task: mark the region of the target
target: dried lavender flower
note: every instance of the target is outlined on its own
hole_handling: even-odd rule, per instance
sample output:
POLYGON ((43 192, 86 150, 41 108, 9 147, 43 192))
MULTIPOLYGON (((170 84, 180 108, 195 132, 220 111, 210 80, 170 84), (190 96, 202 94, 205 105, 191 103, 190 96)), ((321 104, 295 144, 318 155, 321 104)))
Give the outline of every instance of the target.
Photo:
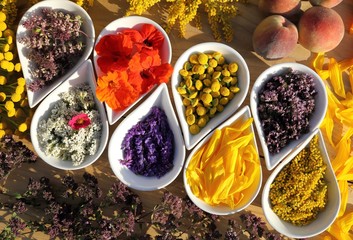
POLYGON ((288 69, 284 73, 273 77, 267 81, 259 93, 258 112, 268 148, 271 153, 277 153, 291 141, 297 139, 303 134, 307 133, 309 130, 309 120, 315 108, 315 96, 317 93, 312 75, 288 69))
POLYGON ((127 166, 130 170, 136 174, 146 176, 155 176, 159 179, 173 168, 174 152, 174 135, 169 125, 167 117, 164 111, 157 107, 152 107, 146 118, 139 122, 130 129, 124 138, 122 143, 123 157, 121 163, 127 166))
POLYGON ((25 45, 29 51, 28 57, 31 63, 31 74, 34 80, 30 83, 29 88, 32 91, 37 91, 58 77, 62 75, 69 69, 74 66, 82 55, 85 47, 85 34, 82 30, 83 19, 80 16, 49 8, 42 8, 40 14, 34 14, 27 19, 23 24, 27 31, 26 36, 19 38, 19 42, 25 45))

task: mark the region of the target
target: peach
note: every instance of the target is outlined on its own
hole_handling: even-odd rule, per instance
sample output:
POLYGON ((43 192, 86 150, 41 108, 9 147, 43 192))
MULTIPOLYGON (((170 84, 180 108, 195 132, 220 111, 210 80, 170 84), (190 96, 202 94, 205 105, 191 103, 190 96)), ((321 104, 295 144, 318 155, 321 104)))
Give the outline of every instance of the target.
POLYGON ((290 21, 284 17, 280 15, 270 15, 261 21, 256 27, 252 37, 253 48, 255 52, 266 59, 279 59, 288 56, 294 49, 297 43, 298 39, 298 32, 296 26, 290 21))
POLYGON ((263 12, 269 14, 275 14, 282 15, 288 18, 289 17, 296 14, 300 11, 301 4, 301 0, 259 0, 258 5, 259 9, 263 12))
POLYGON ((314 6, 321 6, 329 8, 335 7, 336 6, 344 0, 310 0, 310 3, 314 6))
POLYGON ((320 6, 313 6, 304 12, 300 19, 298 24, 299 42, 303 47, 313 52, 327 52, 337 47, 342 40, 344 35, 345 30, 343 21, 339 14, 333 9, 320 6))

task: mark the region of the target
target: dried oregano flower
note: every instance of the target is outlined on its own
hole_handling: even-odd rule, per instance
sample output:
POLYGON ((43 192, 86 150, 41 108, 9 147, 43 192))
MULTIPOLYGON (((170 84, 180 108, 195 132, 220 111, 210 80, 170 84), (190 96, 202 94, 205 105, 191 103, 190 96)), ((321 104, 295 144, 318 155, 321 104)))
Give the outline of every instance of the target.
MULTIPOLYGON (((239 0, 192 0, 194 1, 186 0, 165 0, 169 5, 167 9, 166 31, 169 32, 177 23, 179 31, 181 37, 185 37, 186 27, 190 22, 194 21, 197 27, 201 28, 200 21, 200 7, 203 6, 203 10, 207 13, 208 21, 215 39, 220 42, 224 38, 228 42, 232 41, 233 37, 233 29, 231 25, 231 19, 238 14, 238 9, 235 5, 235 2, 239 2, 239 0)), ((157 3, 162 2, 159 0, 126 0, 130 5, 126 15, 130 15, 134 13, 140 15, 148 10, 157 3)), ((246 2, 246 0, 241 1, 246 2)))

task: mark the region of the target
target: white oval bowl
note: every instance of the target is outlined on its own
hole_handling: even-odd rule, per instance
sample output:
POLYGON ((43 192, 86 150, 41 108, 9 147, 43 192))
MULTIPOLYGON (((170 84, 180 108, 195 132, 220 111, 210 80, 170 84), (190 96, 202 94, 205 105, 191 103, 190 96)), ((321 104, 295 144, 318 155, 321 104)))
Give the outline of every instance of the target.
POLYGON ((174 102, 181 126, 186 147, 189 150, 195 146, 198 142, 214 129, 237 111, 245 99, 249 89, 250 79, 250 75, 248 67, 244 59, 236 50, 225 44, 214 42, 207 42, 199 44, 193 46, 184 52, 178 59, 175 64, 171 82, 172 91, 174 102), (202 52, 220 52, 228 63, 235 61, 238 65, 238 85, 240 90, 228 104, 224 108, 223 112, 217 114, 201 129, 199 133, 194 135, 190 133, 188 125, 185 118, 185 108, 182 102, 182 98, 177 89, 181 79, 179 72, 183 67, 184 63, 187 61, 191 54, 202 52))
POLYGON ((95 103, 101 119, 102 125, 102 133, 101 138, 100 145, 95 154, 90 156, 86 156, 84 161, 78 166, 73 166, 72 161, 66 161, 50 156, 46 155, 44 151, 41 148, 38 138, 37 130, 38 124, 41 119, 47 119, 50 114, 50 110, 52 109, 52 105, 60 99, 60 93, 66 92, 71 87, 80 85, 84 83, 89 84, 92 90, 94 97, 96 86, 96 81, 91 60, 87 60, 78 68, 76 72, 69 77, 67 81, 62 84, 56 89, 48 95, 48 97, 43 100, 37 108, 33 116, 30 129, 31 141, 33 145, 35 151, 41 159, 50 165, 56 168, 66 170, 75 170, 84 168, 92 164, 100 157, 104 150, 108 142, 109 130, 109 125, 106 116, 105 110, 103 104, 95 98, 95 103))
POLYGON ((185 156, 186 152, 182 136, 179 125, 171 104, 167 87, 165 83, 163 83, 152 92, 150 96, 125 118, 117 127, 114 131, 109 142, 108 153, 109 162, 114 173, 119 179, 122 182, 131 188, 143 191, 151 191, 163 188, 173 182, 179 174, 184 164, 185 156), (174 167, 163 176, 159 178, 155 177, 148 177, 136 174, 126 167, 125 165, 121 164, 119 160, 123 158, 123 152, 121 147, 124 137, 131 128, 147 116, 153 106, 161 108, 165 113, 167 117, 169 125, 174 135, 174 167))
POLYGON ((325 85, 324 83, 315 71, 302 64, 296 63, 282 63, 271 66, 259 75, 252 88, 250 96, 250 105, 259 139, 262 148, 267 169, 271 170, 289 154, 295 149, 301 146, 306 146, 302 143, 308 142, 308 138, 315 129, 319 127, 325 116, 327 108, 328 102, 325 85), (312 75, 314 79, 315 88, 318 92, 315 97, 315 109, 309 121, 309 132, 300 136, 299 139, 290 141, 286 146, 281 149, 279 153, 270 153, 268 149, 264 134, 258 114, 258 95, 267 81, 274 76, 282 74, 287 68, 292 68, 293 70, 312 75))
POLYGON ((278 232, 291 238, 302 239, 313 237, 325 231, 335 220, 339 212, 341 201, 340 191, 338 185, 325 145, 323 137, 320 130, 318 128, 310 134, 308 142, 303 146, 305 147, 316 134, 319 138, 319 145, 323 159, 327 166, 327 169, 324 177, 328 185, 328 200, 325 209, 318 214, 316 219, 308 225, 302 226, 297 226, 279 218, 277 214, 273 212, 269 198, 270 187, 277 175, 303 148, 299 149, 296 149, 293 155, 285 158, 275 169, 265 183, 262 194, 262 207, 265 216, 270 225, 278 232))
POLYGON ((16 34, 16 42, 18 54, 22 69, 23 75, 26 80, 27 93, 28 97, 29 106, 33 108, 64 81, 75 72, 82 63, 89 58, 93 48, 95 39, 95 31, 93 23, 91 18, 87 12, 81 7, 74 3, 70 1, 45 0, 37 3, 28 9, 24 14, 19 22, 16 34), (74 67, 67 71, 64 75, 60 76, 54 80, 48 85, 34 92, 28 89, 29 83, 33 81, 30 71, 30 62, 28 58, 28 48, 18 41, 21 37, 25 35, 27 30, 22 26, 23 22, 27 20, 31 15, 39 13, 41 8, 48 8, 61 10, 69 12, 72 14, 79 15, 81 16, 83 21, 82 28, 86 35, 86 46, 84 51, 81 57, 74 67))
MULTIPOLYGON (((160 50, 161 62, 164 63, 170 63, 172 56, 172 49, 170 40, 168 35, 162 27, 154 21, 148 18, 140 16, 126 16, 128 17, 123 17, 113 21, 106 26, 100 33, 96 40, 95 47, 103 36, 116 33, 125 29, 133 28, 134 29, 139 30, 143 24, 152 24, 163 34, 164 38, 164 42, 160 50)), ((108 120, 111 126, 116 122, 137 103, 146 96, 148 92, 139 97, 135 102, 125 109, 121 111, 116 111, 112 109, 105 103, 104 104, 106 108, 108 120)), ((96 51, 93 49, 93 61, 95 70, 98 77, 102 75, 102 72, 100 68, 97 63, 98 56, 96 51)))
MULTIPOLYGON (((189 164, 194 154, 210 139, 214 131, 214 129, 211 133, 195 146, 195 147, 189 155, 186 161, 183 173, 184 184, 187 194, 194 204, 203 210, 209 213, 219 215, 228 215, 233 214, 242 210, 249 206, 254 200, 257 196, 261 188, 262 182, 262 171, 261 167, 260 158, 258 159, 260 166, 260 174, 256 182, 251 188, 253 192, 250 197, 244 197, 242 201, 239 203, 235 209, 233 209, 228 206, 222 205, 216 206, 212 206, 208 204, 199 198, 194 195, 187 181, 186 175, 186 171, 189 164)), ((249 118, 251 118, 251 114, 249 106, 245 106, 225 122, 217 128, 221 129, 230 125, 238 120, 244 121, 249 118)), ((257 152, 258 152, 254 129, 252 123, 249 131, 254 132, 253 143, 257 152)))

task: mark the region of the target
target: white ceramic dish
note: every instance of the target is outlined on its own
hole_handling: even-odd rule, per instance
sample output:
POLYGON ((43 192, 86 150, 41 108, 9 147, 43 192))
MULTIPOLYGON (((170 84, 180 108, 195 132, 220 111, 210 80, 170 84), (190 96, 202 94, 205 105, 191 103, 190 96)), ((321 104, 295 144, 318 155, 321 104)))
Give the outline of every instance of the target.
MULTIPOLYGON (((139 30, 143 24, 152 24, 163 34, 164 38, 164 42, 160 50, 160 54, 162 63, 171 63, 172 53, 171 43, 167 34, 163 28, 158 24, 152 20, 148 18, 139 16, 128 16, 115 20, 107 25, 101 32, 97 38, 96 45, 103 36, 116 33, 125 29, 132 28, 139 30)), ((108 120, 111 125, 118 121, 124 114, 130 110, 133 106, 147 95, 147 92, 141 96, 131 105, 127 108, 121 111, 113 111, 106 103, 105 105, 107 113, 108 120)), ((102 72, 97 63, 98 56, 96 51, 94 49, 93 54, 93 60, 96 73, 98 77, 102 75, 102 72)))
POLYGON ((198 142, 219 125, 236 112, 243 102, 248 92, 250 81, 250 75, 248 67, 242 56, 234 49, 224 44, 215 42, 205 42, 191 47, 180 56, 175 64, 171 82, 172 88, 172 92, 176 109, 180 122, 186 147, 189 150, 195 146, 198 142), (183 68, 184 63, 187 61, 191 54, 203 52, 215 52, 215 51, 219 52, 223 55, 227 62, 231 62, 234 61, 238 63, 238 85, 240 89, 240 92, 236 93, 234 98, 227 104, 222 113, 217 114, 202 128, 198 134, 193 135, 190 133, 188 125, 185 118, 185 108, 182 102, 182 98, 178 92, 177 88, 181 80, 181 77, 178 72, 183 68))
POLYGON ((177 119, 172 107, 168 92, 167 86, 163 83, 142 103, 123 120, 114 131, 109 142, 108 156, 111 167, 116 176, 125 184, 129 187, 137 190, 146 191, 150 191, 160 189, 166 186, 175 180, 175 178, 179 175, 184 163, 186 153, 182 136, 177 119), (160 178, 154 177, 147 177, 135 174, 125 166, 121 164, 119 160, 123 158, 123 152, 121 149, 121 145, 125 136, 130 129, 141 120, 143 120, 150 111, 153 106, 157 106, 163 110, 167 116, 169 125, 174 135, 174 142, 175 146, 174 157, 174 166, 170 171, 160 178))
POLYGON ((38 124, 41 119, 47 119, 50 113, 53 104, 60 99, 59 94, 67 91, 70 87, 79 85, 84 83, 88 83, 92 90, 94 95, 96 87, 96 80, 94 75, 93 68, 91 60, 86 60, 79 68, 76 72, 69 77, 67 81, 60 85, 59 87, 49 94, 47 98, 43 100, 37 108, 33 116, 30 129, 31 141, 33 145, 35 151, 41 159, 50 165, 57 168, 65 170, 73 170, 85 168, 93 163, 100 157, 104 150, 106 146, 108 141, 109 131, 109 125, 106 116, 105 110, 103 104, 95 98, 95 102, 101 118, 102 124, 102 133, 101 138, 100 145, 95 155, 90 156, 86 156, 86 158, 82 164, 78 166, 73 166, 72 161, 65 161, 51 156, 47 156, 42 150, 38 140, 37 128, 38 124))
POLYGON ((315 135, 319 135, 319 145, 324 160, 327 166, 327 169, 324 177, 328 185, 328 199, 327 204, 324 210, 318 214, 316 219, 308 225, 302 226, 296 226, 279 218, 272 210, 269 196, 270 186, 280 171, 302 150, 296 149, 294 154, 281 162, 272 173, 264 186, 262 194, 262 206, 265 216, 272 227, 278 232, 291 238, 300 239, 306 239, 318 235, 324 231, 333 223, 337 216, 340 208, 341 197, 340 196, 340 192, 334 172, 332 168, 330 160, 328 156, 323 137, 319 129, 317 129, 310 134, 308 143, 303 147, 305 147, 315 135))
POLYGON ((312 131, 319 127, 321 123, 325 116, 328 103, 325 86, 323 82, 316 72, 304 65, 297 63, 282 63, 270 67, 263 72, 259 76, 255 82, 251 91, 250 98, 250 105, 258 135, 262 148, 267 169, 271 170, 290 153, 297 148, 303 147, 312 133, 312 131), (275 75, 279 75, 288 68, 292 68, 292 69, 303 73, 307 73, 313 76, 315 84, 315 87, 318 93, 315 97, 315 109, 310 119, 309 127, 310 129, 308 133, 304 134, 297 140, 293 140, 281 149, 279 153, 270 153, 267 146, 265 139, 264 133, 261 126, 261 122, 258 115, 258 95, 261 90, 266 82, 275 75))
MULTIPOLYGON (((231 209, 230 207, 226 206, 212 206, 208 204, 194 195, 187 181, 186 174, 186 170, 190 162, 192 157, 198 150, 200 148, 209 140, 212 135, 214 131, 214 129, 210 134, 197 144, 187 158, 183 172, 184 184, 186 191, 189 197, 193 202, 193 203, 201 209, 209 213, 219 215, 226 215, 233 214, 240 211, 244 209, 252 203, 257 196, 260 190, 262 183, 262 176, 261 163, 260 166, 260 174, 251 188, 252 192, 253 192, 251 196, 242 198, 243 199, 235 209, 231 209)), ((249 106, 245 106, 234 115, 225 122, 221 124, 218 128, 219 129, 226 127, 239 120, 244 121, 247 119, 252 117, 249 106)), ((254 133, 253 143, 257 151, 258 151, 253 124, 252 122, 251 126, 250 131, 254 133)))
POLYGON ((86 11, 75 3, 68 1, 47 0, 39 2, 28 9, 21 19, 18 25, 16 36, 16 43, 19 57, 21 64, 24 77, 26 80, 26 87, 33 79, 30 72, 30 62, 28 58, 29 49, 17 40, 26 35, 26 30, 22 25, 31 15, 36 14, 40 14, 40 9, 44 8, 48 8, 62 10, 81 16, 83 21, 82 29, 87 36, 85 45, 86 45, 85 49, 82 56, 74 67, 69 70, 63 75, 59 77, 50 84, 35 92, 30 91, 27 86, 27 91, 29 106, 32 108, 38 104, 42 100, 52 91, 76 71, 79 66, 89 57, 92 51, 95 39, 95 32, 92 20, 86 11))

